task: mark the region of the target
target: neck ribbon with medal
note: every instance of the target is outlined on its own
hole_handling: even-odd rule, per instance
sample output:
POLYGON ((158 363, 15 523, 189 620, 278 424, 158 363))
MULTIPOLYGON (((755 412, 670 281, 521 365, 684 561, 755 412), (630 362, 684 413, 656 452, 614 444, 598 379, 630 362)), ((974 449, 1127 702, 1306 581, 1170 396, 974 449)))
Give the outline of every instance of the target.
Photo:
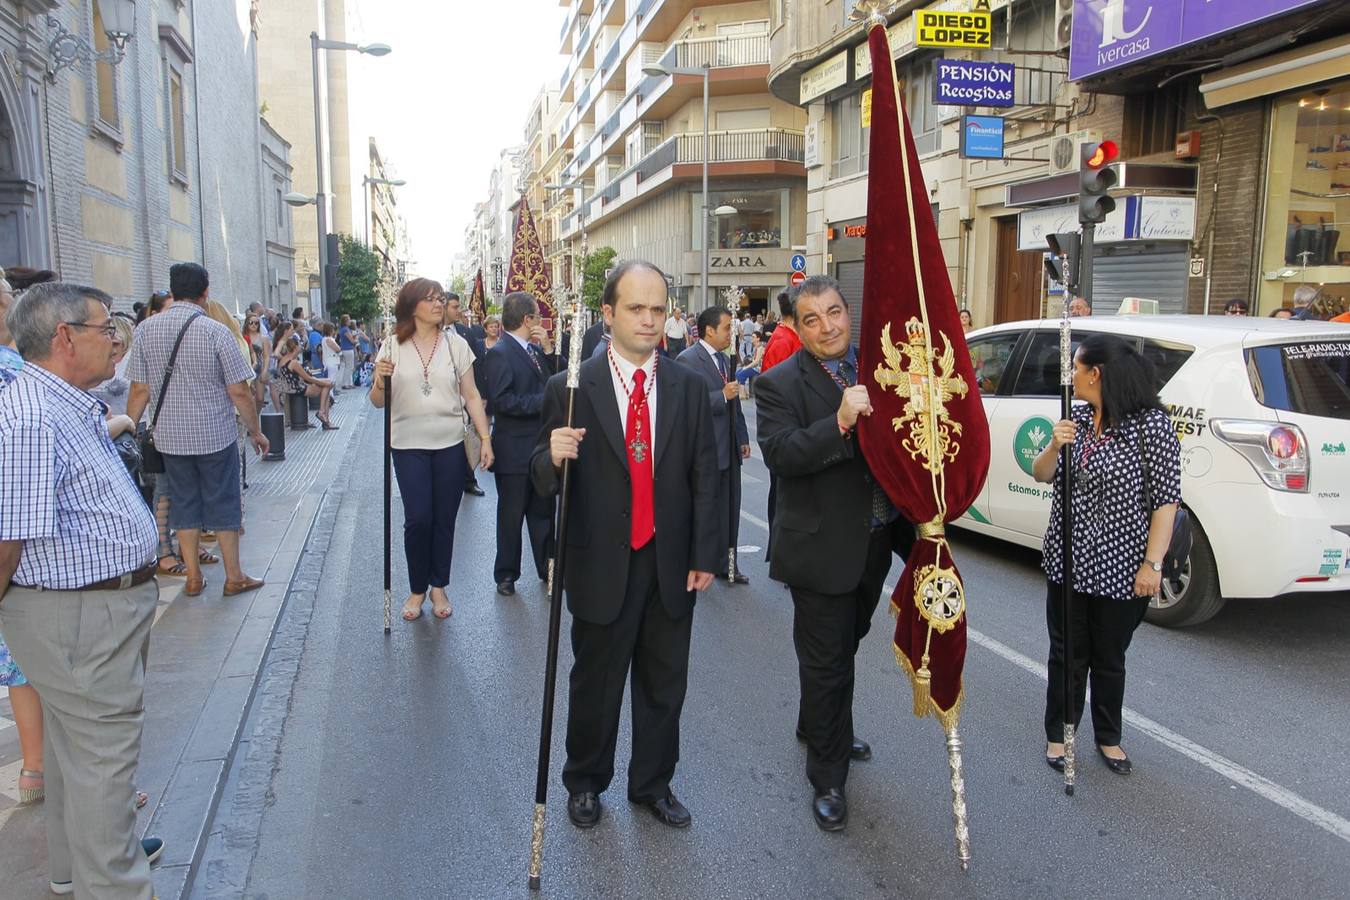
MULTIPOLYGON (((637 410, 646 405, 655 381, 656 369, 660 354, 654 354, 652 374, 645 385, 642 393, 635 396, 627 380, 619 369, 612 345, 606 350, 613 370, 624 389, 629 401, 629 417, 636 417, 637 410)), ((643 463, 650 445, 646 442, 642 430, 641 418, 634 418, 635 430, 634 438, 627 447, 636 463, 643 463)))
POLYGON ((423 377, 420 389, 423 396, 430 397, 432 393, 432 386, 429 379, 429 370, 438 348, 442 341, 442 334, 438 332, 429 356, 423 357, 421 349, 417 342, 415 333, 410 339, 421 363, 423 377))

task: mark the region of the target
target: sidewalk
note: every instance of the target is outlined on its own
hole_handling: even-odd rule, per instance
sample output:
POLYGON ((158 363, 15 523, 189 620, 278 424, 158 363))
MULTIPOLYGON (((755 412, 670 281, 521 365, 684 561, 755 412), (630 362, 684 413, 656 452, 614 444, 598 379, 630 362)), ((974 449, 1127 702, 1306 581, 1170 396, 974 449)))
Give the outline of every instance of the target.
MULTIPOLYGON (((210 819, 244 719, 253 700, 255 681, 316 515, 328 486, 341 476, 343 455, 369 407, 363 390, 344 391, 331 416, 339 431, 286 431, 286 460, 264 463, 250 452, 241 555, 244 571, 267 580, 264 589, 237 598, 222 598, 223 568, 219 565, 204 567, 208 583, 201 597, 184 597, 182 578, 161 578, 146 681, 145 731, 137 783, 151 798, 137 819, 140 830, 164 838, 167 848, 153 871, 159 900, 180 897, 192 865, 200 858, 210 819)), ((17 776, 22 763, 6 689, 0 687, 0 882, 5 900, 49 897, 43 805, 17 807, 17 776)))

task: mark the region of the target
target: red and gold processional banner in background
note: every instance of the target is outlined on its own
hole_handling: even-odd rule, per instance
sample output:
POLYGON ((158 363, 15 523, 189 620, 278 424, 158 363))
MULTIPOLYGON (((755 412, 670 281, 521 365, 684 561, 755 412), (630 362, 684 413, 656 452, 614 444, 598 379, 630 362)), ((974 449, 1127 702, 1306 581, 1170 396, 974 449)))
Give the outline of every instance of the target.
POLYGON ((543 255, 543 250, 527 200, 522 196, 518 205, 508 275, 505 284, 505 292, 523 291, 532 294, 540 304, 544 328, 552 333, 556 315, 552 295, 551 277, 543 255))
POLYGON ((482 269, 480 268, 476 274, 469 301, 469 308, 474 317, 474 324, 482 326, 486 320, 487 312, 482 269))
POLYGON ((869 37, 873 68, 868 207, 859 374, 871 397, 875 413, 859 420, 860 443, 870 469, 898 509, 917 526, 919 536, 891 600, 897 619, 893 644, 898 662, 911 678, 916 716, 934 715, 949 733, 955 729, 964 692, 962 679, 967 637, 964 587, 945 538, 944 525, 960 517, 981 492, 988 471, 990 451, 989 432, 910 127, 897 93, 885 27, 873 24, 869 37))

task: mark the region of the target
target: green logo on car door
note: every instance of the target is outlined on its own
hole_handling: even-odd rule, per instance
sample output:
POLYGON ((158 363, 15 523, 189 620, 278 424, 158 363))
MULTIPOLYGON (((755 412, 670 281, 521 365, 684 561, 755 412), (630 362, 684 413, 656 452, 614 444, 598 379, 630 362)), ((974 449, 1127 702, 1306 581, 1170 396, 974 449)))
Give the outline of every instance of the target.
POLYGON ((1027 475, 1032 475, 1034 460, 1047 445, 1051 438, 1053 423, 1043 416, 1034 416, 1023 422, 1016 431, 1014 442, 1014 455, 1018 464, 1027 475))

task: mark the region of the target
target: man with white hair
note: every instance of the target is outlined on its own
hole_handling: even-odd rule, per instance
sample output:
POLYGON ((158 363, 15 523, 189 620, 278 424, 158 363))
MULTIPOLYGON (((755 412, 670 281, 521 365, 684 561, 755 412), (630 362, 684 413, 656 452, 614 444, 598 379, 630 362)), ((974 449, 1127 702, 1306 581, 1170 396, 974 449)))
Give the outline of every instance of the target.
POLYGON ((1319 289, 1312 285, 1304 284, 1295 289, 1292 299, 1293 311, 1292 318, 1302 320, 1312 319, 1316 318, 1312 310, 1312 304, 1318 297, 1319 289))

